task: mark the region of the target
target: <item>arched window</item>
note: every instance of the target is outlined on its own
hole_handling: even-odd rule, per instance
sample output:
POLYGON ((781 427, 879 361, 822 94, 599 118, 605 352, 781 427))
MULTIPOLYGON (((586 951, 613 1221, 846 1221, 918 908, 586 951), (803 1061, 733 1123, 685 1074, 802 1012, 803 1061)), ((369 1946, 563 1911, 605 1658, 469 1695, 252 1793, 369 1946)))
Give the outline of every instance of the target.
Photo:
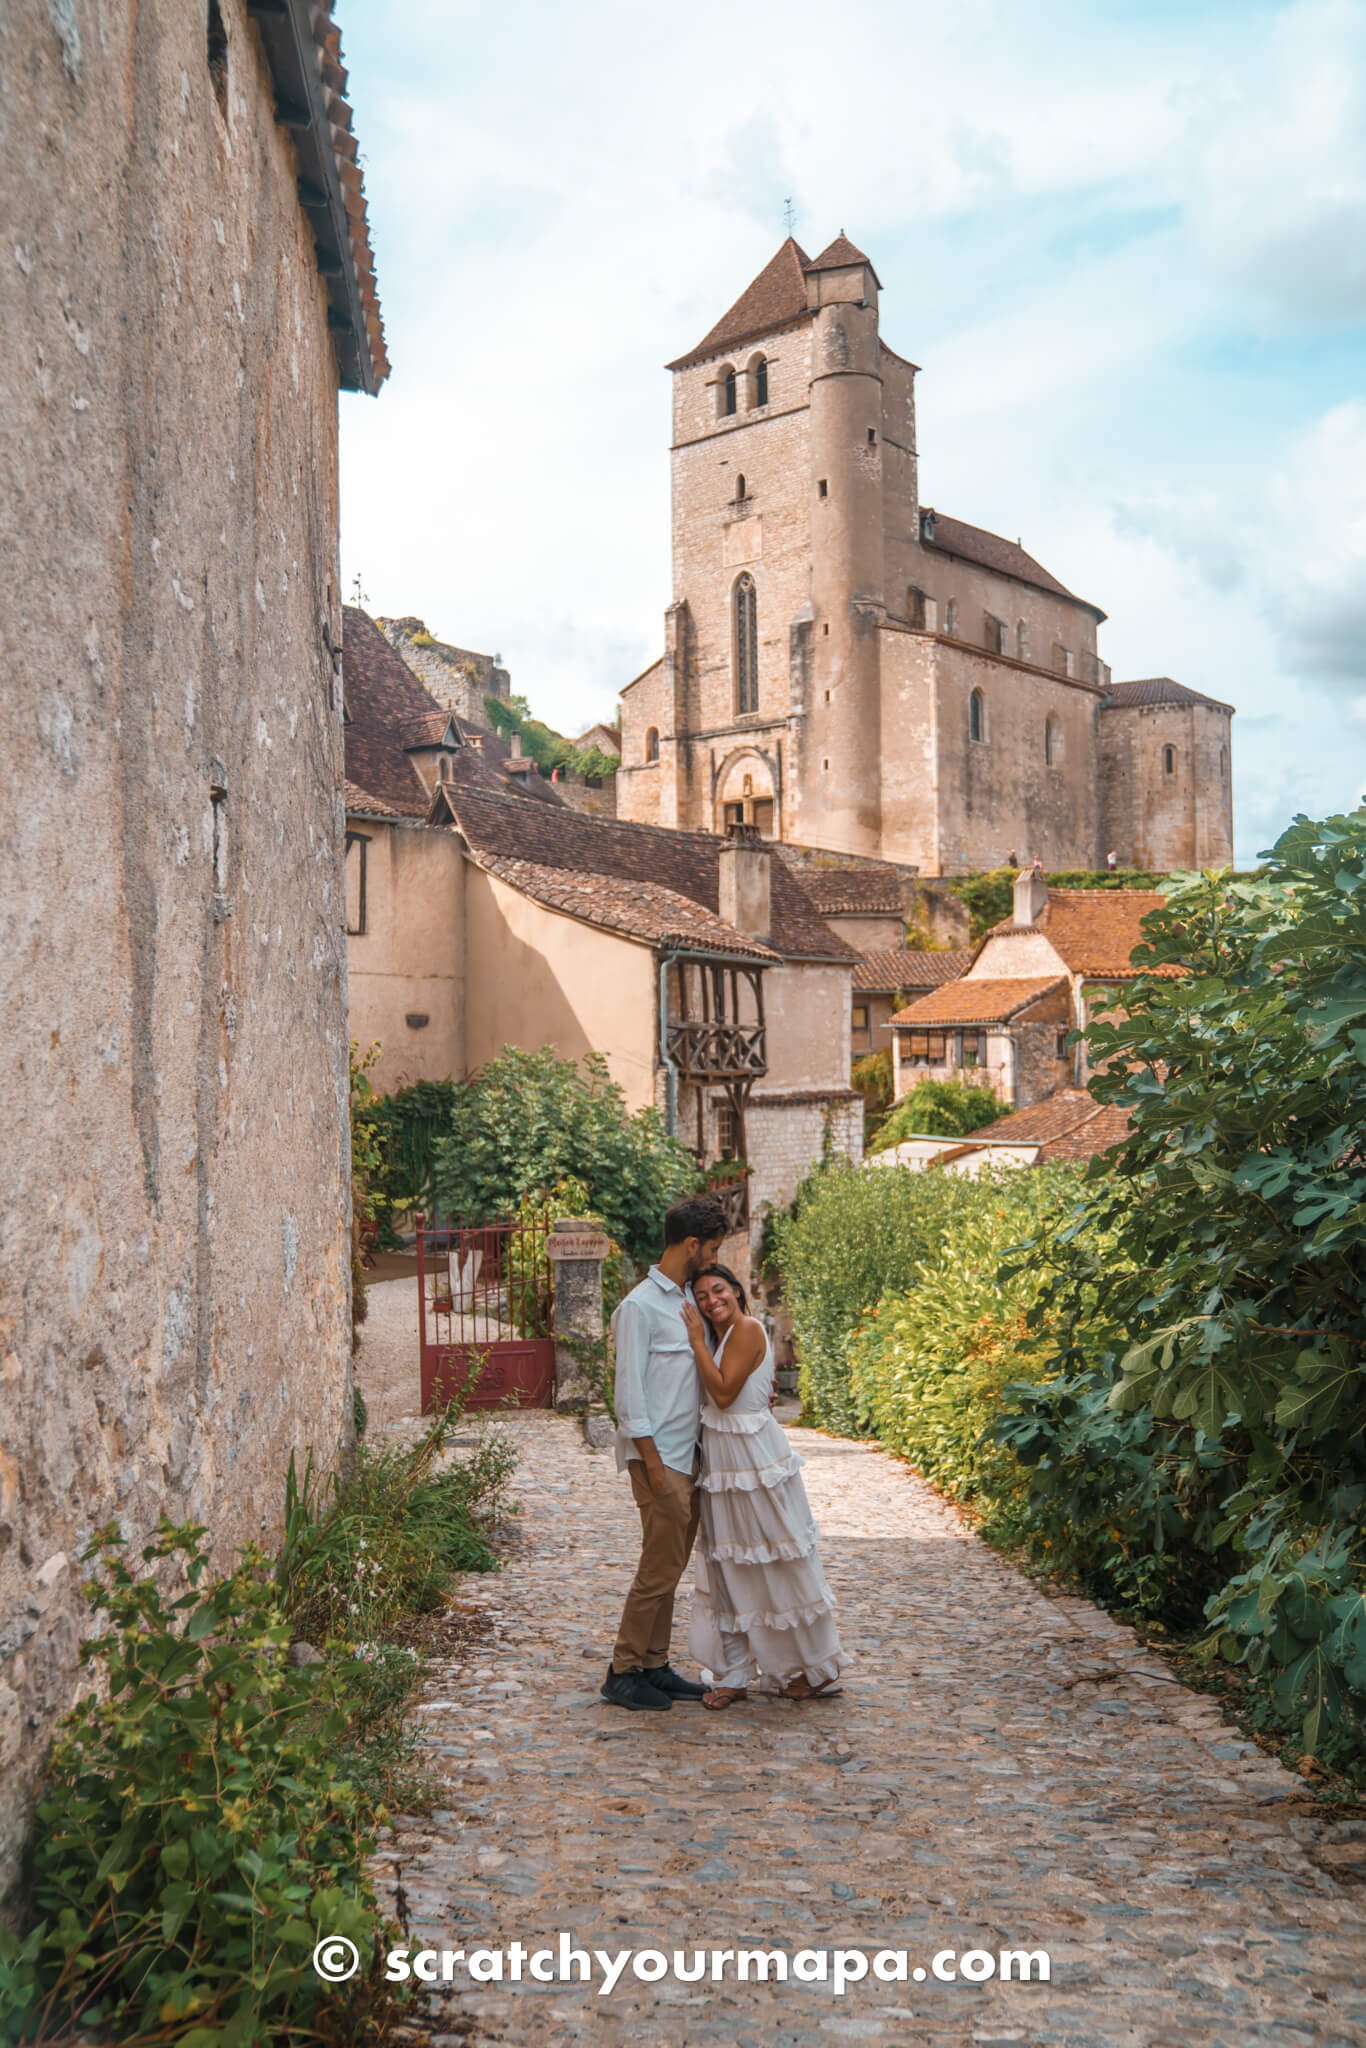
POLYGON ((1221 746, 1219 752, 1219 770, 1221 779, 1226 779, 1228 771, 1228 753, 1226 747, 1221 746))
POLYGON ((907 617, 911 626, 923 630, 926 624, 926 595, 923 589, 913 586, 907 592, 907 617))
POLYGON ((721 373, 717 384, 718 400, 718 414, 723 417, 733 415, 737 412, 737 377, 734 367, 727 365, 721 373))
POLYGON ((1045 763, 1049 766, 1057 766, 1062 762, 1064 751, 1064 736, 1062 723, 1057 714, 1049 714, 1045 724, 1044 745, 1045 763))
POLYGON ((985 741, 986 715, 984 693, 979 689, 975 689, 970 693, 969 706, 969 737, 972 742, 981 742, 985 741))
POLYGON ((1164 772, 1169 776, 1174 775, 1176 771, 1176 749, 1170 745, 1166 745, 1163 750, 1163 760, 1164 772))
POLYGON ((658 729, 652 726, 647 731, 645 738, 645 760, 647 764, 659 761, 660 746, 658 729))
POLYGON ((956 602, 952 599, 947 602, 945 609, 944 631, 947 636, 952 637, 956 634, 957 617, 956 602))
POLYGON ((767 405, 769 397, 768 362, 761 354, 752 360, 749 367, 749 403, 751 408, 759 408, 767 405))
POLYGON ((735 501, 737 505, 743 503, 746 497, 746 480, 743 473, 739 473, 736 480, 735 493, 735 501))
POLYGON ((1028 660, 1029 656, 1027 627, 1025 619, 1018 619, 1016 627, 1016 658, 1022 661, 1028 660))
POLYGON ((758 710, 757 595, 753 579, 745 572, 738 580, 734 589, 734 663, 736 710, 741 714, 758 710))

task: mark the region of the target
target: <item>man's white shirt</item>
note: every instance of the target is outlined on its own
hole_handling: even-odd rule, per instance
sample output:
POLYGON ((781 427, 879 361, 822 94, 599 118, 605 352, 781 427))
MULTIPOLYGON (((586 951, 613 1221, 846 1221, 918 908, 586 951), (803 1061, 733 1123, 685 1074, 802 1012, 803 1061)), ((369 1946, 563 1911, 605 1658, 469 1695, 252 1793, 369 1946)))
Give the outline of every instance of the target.
POLYGON ((639 1458, 634 1439, 651 1437, 665 1466, 691 1474, 699 1438, 702 1390, 690 1339, 681 1314, 685 1300, 693 1299, 656 1265, 619 1305, 611 1319, 616 1348, 615 1395, 617 1422, 617 1466, 623 1471, 632 1458, 639 1458))

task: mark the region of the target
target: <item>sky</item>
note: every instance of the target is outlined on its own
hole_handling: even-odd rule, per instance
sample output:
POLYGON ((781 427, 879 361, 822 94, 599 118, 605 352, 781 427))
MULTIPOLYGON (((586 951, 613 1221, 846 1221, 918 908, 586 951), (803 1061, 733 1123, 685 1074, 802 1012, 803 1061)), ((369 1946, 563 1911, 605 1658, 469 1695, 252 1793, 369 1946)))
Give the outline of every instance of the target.
POLYGON ((380 615, 418 614, 438 637, 500 656, 536 714, 569 734, 616 713, 617 691, 660 653, 669 585, 669 360, 695 344, 784 240, 789 199, 799 241, 814 255, 842 228, 876 263, 885 340, 917 364, 921 501, 1022 542, 1071 589, 1110 614, 1099 643, 1117 678, 1164 674, 1233 704, 1236 858, 1250 863, 1292 818, 1353 807, 1366 789, 1366 5, 1344 0, 935 0, 758 0, 667 9, 634 1, 406 0, 402 8, 339 0, 393 375, 378 398, 342 397, 343 584, 380 615))

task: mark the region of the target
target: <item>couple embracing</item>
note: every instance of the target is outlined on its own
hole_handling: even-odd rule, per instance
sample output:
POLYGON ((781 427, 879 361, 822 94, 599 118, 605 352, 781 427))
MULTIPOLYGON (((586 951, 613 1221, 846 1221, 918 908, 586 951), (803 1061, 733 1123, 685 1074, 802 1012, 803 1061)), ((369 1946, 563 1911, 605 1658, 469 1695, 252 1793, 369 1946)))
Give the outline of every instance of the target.
POLYGON ((643 1528, 640 1561, 627 1598, 602 1698, 631 1710, 667 1710, 680 1698, 719 1710, 745 1699, 752 1684, 800 1701, 828 1697, 845 1662, 833 1620, 833 1600, 817 1554, 817 1533, 800 1475, 801 1462, 772 1413, 773 1349, 761 1324, 749 1314, 744 1287, 716 1258, 726 1229, 725 1215, 711 1198, 699 1197, 677 1203, 665 1214, 664 1252, 612 1318, 616 1350, 617 1463, 629 1476, 643 1528), (697 1684, 674 1671, 669 1660, 675 1593, 696 1542, 697 1556, 689 1644, 707 1683, 697 1684))

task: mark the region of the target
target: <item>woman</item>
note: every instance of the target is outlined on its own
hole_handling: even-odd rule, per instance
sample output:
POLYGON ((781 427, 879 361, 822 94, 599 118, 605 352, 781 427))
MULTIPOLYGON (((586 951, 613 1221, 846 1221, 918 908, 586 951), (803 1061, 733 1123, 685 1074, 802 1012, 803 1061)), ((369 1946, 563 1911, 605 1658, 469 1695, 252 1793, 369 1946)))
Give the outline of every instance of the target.
POLYGON ((731 1271, 715 1263, 702 1269, 692 1285, 697 1305, 682 1308, 704 1390, 699 1528, 690 1634, 690 1651, 712 1682, 702 1704, 716 1711, 746 1698, 746 1686, 765 1678, 794 1700, 838 1696, 830 1690, 845 1663, 832 1615, 834 1602, 817 1554, 817 1533, 799 1471, 802 1462, 769 1409, 774 1373, 773 1349, 761 1324, 748 1314, 745 1291, 731 1271), (704 1316, 716 1339, 715 1354, 709 1349, 704 1316))

